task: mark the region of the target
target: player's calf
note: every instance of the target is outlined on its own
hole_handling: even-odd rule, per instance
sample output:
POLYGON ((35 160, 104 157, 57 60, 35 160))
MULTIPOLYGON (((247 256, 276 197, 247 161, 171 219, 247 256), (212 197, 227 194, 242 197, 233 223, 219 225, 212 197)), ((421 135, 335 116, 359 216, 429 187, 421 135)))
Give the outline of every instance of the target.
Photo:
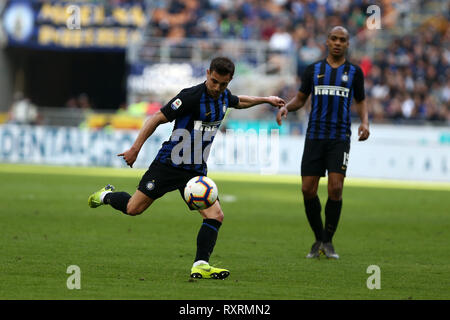
POLYGON ((126 214, 133 216, 139 215, 145 211, 152 203, 154 200, 150 198, 140 191, 138 189, 133 196, 128 199, 126 206, 126 214))
POLYGON ((128 193, 124 192, 112 192, 114 193, 109 193, 105 196, 103 200, 104 204, 108 204, 112 206, 115 209, 121 211, 125 214, 127 214, 127 206, 129 201, 131 197, 128 193))

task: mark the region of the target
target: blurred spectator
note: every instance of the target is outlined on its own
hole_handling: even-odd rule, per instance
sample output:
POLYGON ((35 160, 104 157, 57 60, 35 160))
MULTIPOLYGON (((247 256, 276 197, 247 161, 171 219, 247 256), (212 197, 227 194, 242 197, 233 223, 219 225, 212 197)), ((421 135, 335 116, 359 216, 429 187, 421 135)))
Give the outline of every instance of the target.
POLYGON ((273 51, 279 53, 287 53, 293 49, 294 48, 293 39, 291 33, 289 33, 286 27, 281 26, 276 28, 275 32, 271 35, 269 42, 269 48, 273 51))
POLYGON ((220 25, 220 31, 223 37, 230 38, 236 38, 240 37, 242 33, 243 27, 241 20, 239 20, 236 14, 232 13, 228 14, 223 14, 222 19, 220 25))
POLYGON ((143 95, 139 95, 136 99, 136 102, 129 104, 126 108, 126 114, 131 116, 138 117, 144 117, 152 115, 161 109, 162 105, 159 101, 153 100, 155 98, 143 95))
POLYGON ((78 106, 77 99, 74 97, 72 97, 68 99, 65 105, 66 108, 70 108, 73 109, 78 108, 78 106))
POLYGON ((20 92, 17 92, 14 96, 14 101, 10 109, 9 114, 9 122, 16 124, 29 124, 34 125, 39 123, 40 117, 37 107, 27 98, 20 92))
POLYGON ((440 97, 445 104, 446 102, 447 106, 450 102, 450 78, 448 78, 445 86, 441 88, 440 97))
POLYGON ((309 38, 306 43, 306 45, 300 48, 298 56, 298 74, 301 75, 304 71, 308 65, 322 58, 323 53, 321 49, 317 44, 313 38, 309 38))
POLYGON ((370 58, 371 57, 365 56, 361 59, 360 64, 360 66, 362 70, 365 77, 366 77, 371 73, 372 67, 372 62, 370 58))
POLYGON ((406 99, 404 100, 403 101, 401 106, 402 112, 404 118, 407 119, 413 118, 414 114, 415 105, 413 100, 410 95, 407 95, 406 99))
POLYGON ((88 121, 89 123, 89 117, 94 113, 93 108, 93 107, 87 94, 83 93, 78 96, 76 101, 78 109, 83 113, 85 120, 80 123, 79 126, 81 128, 88 128, 89 126, 88 121))
POLYGON ((427 120, 434 121, 440 121, 438 122, 446 121, 448 118, 448 108, 444 106, 439 106, 436 102, 436 98, 434 98, 434 97, 430 95, 426 97, 424 102, 425 104, 427 115, 427 120))
POLYGON ((79 108, 85 111, 88 111, 92 109, 92 105, 88 96, 86 93, 83 93, 78 96, 78 101, 77 101, 79 108))
POLYGON ((79 97, 70 97, 65 104, 66 109, 67 108, 76 109, 80 109, 84 111, 89 111, 93 109, 95 107, 93 107, 89 97, 86 93, 82 93, 77 96, 79 97))

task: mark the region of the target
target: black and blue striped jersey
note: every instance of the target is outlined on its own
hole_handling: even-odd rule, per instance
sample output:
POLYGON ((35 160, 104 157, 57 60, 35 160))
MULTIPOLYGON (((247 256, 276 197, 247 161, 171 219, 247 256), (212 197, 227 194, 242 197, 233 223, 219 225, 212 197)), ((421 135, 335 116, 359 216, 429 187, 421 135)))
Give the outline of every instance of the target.
POLYGON ((230 90, 227 89, 215 100, 208 95, 206 84, 204 83, 188 88, 182 90, 178 95, 173 98, 160 110, 166 117, 170 121, 176 120, 174 126, 170 139, 164 142, 155 159, 157 161, 171 165, 175 167, 197 172, 202 175, 206 175, 207 171, 207 167, 206 163, 213 140, 228 108, 232 108, 237 106, 239 102, 239 98, 231 94, 230 90))
POLYGON ((351 126, 350 109, 353 96, 357 102, 365 99, 364 84, 364 78, 361 68, 347 61, 337 68, 331 67, 325 59, 308 66, 301 78, 302 82, 299 90, 306 95, 311 94, 311 109, 306 136, 307 139, 327 139, 350 140, 351 132, 351 126))

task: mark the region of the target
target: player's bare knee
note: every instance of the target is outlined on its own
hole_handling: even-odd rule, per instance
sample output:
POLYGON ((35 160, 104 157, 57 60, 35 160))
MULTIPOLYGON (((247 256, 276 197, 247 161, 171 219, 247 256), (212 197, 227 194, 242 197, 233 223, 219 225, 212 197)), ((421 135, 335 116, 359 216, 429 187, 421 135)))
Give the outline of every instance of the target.
POLYGON ((332 185, 330 185, 328 189, 328 195, 331 200, 335 200, 336 201, 340 200, 342 196, 343 188, 342 184, 338 183, 332 185))
POLYGON ((305 199, 311 199, 315 197, 317 193, 317 189, 309 187, 309 186, 302 185, 302 193, 305 199))
POLYGON ((203 217, 208 219, 212 219, 216 220, 220 222, 223 222, 224 216, 224 214, 221 208, 215 208, 215 210, 206 212, 203 212, 203 217))
POLYGON ((222 210, 220 209, 219 209, 216 214, 216 218, 215 219, 221 222, 223 222, 224 218, 224 214, 222 210))

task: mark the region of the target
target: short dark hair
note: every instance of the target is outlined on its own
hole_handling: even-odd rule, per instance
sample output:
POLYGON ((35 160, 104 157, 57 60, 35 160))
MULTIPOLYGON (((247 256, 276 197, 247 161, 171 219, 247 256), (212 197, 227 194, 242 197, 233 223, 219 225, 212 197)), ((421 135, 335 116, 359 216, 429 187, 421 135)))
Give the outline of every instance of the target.
POLYGON ((234 64, 229 58, 225 57, 215 57, 211 62, 210 67, 209 69, 211 73, 214 71, 223 76, 229 74, 233 77, 235 69, 235 65, 234 64))
POLYGON ((327 37, 329 38, 332 32, 336 30, 340 30, 344 32, 346 35, 347 40, 349 40, 350 36, 349 37, 349 33, 347 29, 341 26, 335 26, 330 29, 329 30, 328 35, 327 37))

